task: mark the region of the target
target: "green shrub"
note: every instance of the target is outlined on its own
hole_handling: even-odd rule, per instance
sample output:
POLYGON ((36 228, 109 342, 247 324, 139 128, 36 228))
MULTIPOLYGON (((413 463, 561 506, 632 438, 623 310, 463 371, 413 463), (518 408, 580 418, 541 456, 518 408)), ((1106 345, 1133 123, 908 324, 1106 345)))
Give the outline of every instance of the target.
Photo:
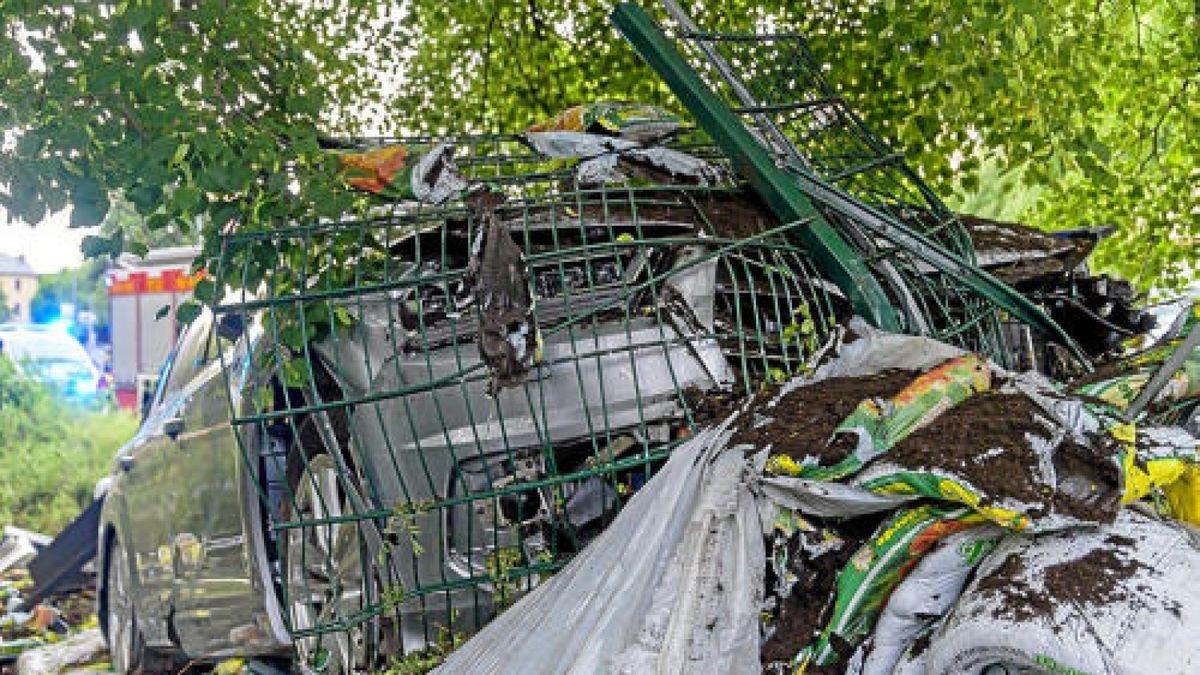
POLYGON ((0 357, 0 525, 11 524, 51 535, 56 534, 91 501, 96 481, 111 472, 116 451, 137 429, 137 419, 126 412, 79 405, 62 399, 41 385, 18 375, 7 361, 0 357))

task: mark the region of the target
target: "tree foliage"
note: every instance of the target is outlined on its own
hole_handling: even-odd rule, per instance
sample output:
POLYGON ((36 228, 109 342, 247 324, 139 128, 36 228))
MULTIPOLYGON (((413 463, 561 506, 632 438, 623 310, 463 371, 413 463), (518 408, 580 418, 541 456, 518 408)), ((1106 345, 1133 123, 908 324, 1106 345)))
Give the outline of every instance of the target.
MULTIPOLYGON (((0 153, 0 204, 11 216, 31 223, 69 204, 76 225, 98 224, 116 199, 125 199, 155 232, 170 226, 187 233, 199 222, 211 233, 235 219, 245 228, 334 214, 355 206, 355 196, 339 189, 334 162, 317 148, 319 136, 371 132, 514 131, 569 105, 608 97, 675 105, 667 89, 608 25, 608 1, 480 0, 457 3, 415 0, 395 6, 370 0, 322 1, 9 0, 0 5, 0 77, 11 94, 0 100, 0 127, 12 130, 0 153)), ((756 25, 805 32, 842 92, 879 132, 893 141, 937 188, 976 191, 983 157, 999 157, 1019 170, 1020 186, 1038 186, 1039 201, 1022 217, 1047 228, 1117 223, 1121 232, 1098 254, 1099 261, 1146 286, 1172 282, 1200 238, 1200 36, 1200 7, 1184 0, 1100 0, 947 2, 726 0, 694 4, 702 25, 743 29, 756 25)), ((119 227, 86 245, 92 255, 140 246, 119 227)), ((280 257, 265 251, 246 253, 274 266, 280 257)))

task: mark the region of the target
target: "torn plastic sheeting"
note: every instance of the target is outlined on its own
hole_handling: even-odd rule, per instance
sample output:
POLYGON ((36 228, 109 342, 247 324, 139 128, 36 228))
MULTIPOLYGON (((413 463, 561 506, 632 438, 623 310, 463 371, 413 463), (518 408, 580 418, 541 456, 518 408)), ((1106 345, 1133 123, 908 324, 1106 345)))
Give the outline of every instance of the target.
POLYGON ((780 398, 802 386, 807 386, 832 377, 856 377, 891 369, 926 370, 946 361, 966 354, 965 350, 929 338, 887 333, 874 328, 858 317, 853 317, 847 327, 860 338, 843 346, 838 357, 820 367, 809 376, 795 379, 784 385, 776 399, 780 398))
POLYGON ((576 168, 576 176, 580 183, 591 185, 626 181, 644 172, 662 181, 701 185, 714 185, 725 181, 725 176, 716 165, 687 153, 664 147, 645 147, 633 141, 590 133, 567 131, 526 133, 525 140, 535 150, 541 154, 554 159, 581 159, 576 168))
POLYGON ((575 131, 546 131, 526 134, 525 141, 537 152, 547 157, 557 159, 588 159, 640 147, 638 143, 629 140, 575 131))
POLYGON ((877 494, 852 485, 785 476, 767 476, 759 480, 758 487, 770 501, 782 507, 797 510, 812 516, 850 518, 894 509, 904 504, 922 498, 917 495, 895 495, 877 494))
POLYGON ((92 628, 76 634, 59 643, 37 647, 26 651, 17 659, 15 671, 18 675, 30 675, 62 672, 76 666, 80 668, 97 662, 103 659, 106 647, 104 639, 99 628, 92 628))
POLYGON ((1038 538, 1009 536, 989 555, 943 625, 933 633, 926 651, 906 656, 896 673, 939 675, 981 671, 989 665, 1009 666, 1008 673, 1023 668, 1040 671, 1117 675, 1187 673, 1200 671, 1200 650, 1195 641, 1195 627, 1200 621, 1200 587, 1193 582, 1200 570, 1200 550, 1194 530, 1126 508, 1114 524, 1094 529, 1078 529, 1038 538))
POLYGON ((52 541, 51 537, 12 526, 5 526, 3 538, 0 542, 0 571, 25 566, 46 546, 52 541))
POLYGON ((743 479, 748 464, 740 453, 728 452, 716 456, 705 482, 699 505, 656 592, 634 643, 617 657, 612 671, 628 675, 651 672, 724 673, 754 672, 759 666, 758 609, 762 605, 765 570, 765 550, 755 502, 743 479))
POLYGON ((467 189, 468 183, 458 170, 453 160, 454 148, 447 142, 430 146, 388 145, 361 152, 342 152, 337 155, 343 170, 342 180, 350 187, 390 200, 416 200, 435 205, 445 203, 467 189))
POLYGON ((761 524, 744 476, 747 461, 737 452, 718 455, 728 439, 727 423, 703 432, 675 450, 665 466, 630 501, 607 530, 554 577, 531 592, 452 654, 436 673, 541 674, 614 672, 617 658, 634 673, 647 666, 663 672, 714 673, 742 672, 758 663, 757 617, 765 567, 761 524))

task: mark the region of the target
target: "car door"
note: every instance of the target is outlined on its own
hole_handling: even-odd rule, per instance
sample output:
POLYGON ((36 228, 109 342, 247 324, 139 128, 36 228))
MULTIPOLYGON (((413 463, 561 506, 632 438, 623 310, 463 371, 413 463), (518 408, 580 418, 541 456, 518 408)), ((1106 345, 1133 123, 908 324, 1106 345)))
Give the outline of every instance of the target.
POLYGON ((191 654, 212 654, 245 647, 262 640, 257 627, 264 615, 263 588, 253 582, 259 577, 250 568, 251 552, 243 521, 242 452, 231 421, 230 381, 225 372, 238 372, 248 357, 246 344, 236 344, 212 331, 208 343, 207 360, 195 378, 195 391, 180 439, 179 462, 188 468, 189 482, 180 499, 204 508, 181 510, 176 536, 177 560, 174 582, 174 620, 182 645, 191 654))
POLYGON ((158 641, 165 638, 165 620, 169 609, 174 573, 174 546, 176 510, 181 483, 188 477, 178 471, 174 461, 180 422, 190 399, 189 385, 196 371, 196 361, 204 346, 203 336, 207 334, 208 323, 202 317, 185 330, 164 367, 154 400, 139 433, 119 460, 124 474, 122 482, 126 495, 125 536, 133 551, 140 591, 134 598, 149 640, 158 641))

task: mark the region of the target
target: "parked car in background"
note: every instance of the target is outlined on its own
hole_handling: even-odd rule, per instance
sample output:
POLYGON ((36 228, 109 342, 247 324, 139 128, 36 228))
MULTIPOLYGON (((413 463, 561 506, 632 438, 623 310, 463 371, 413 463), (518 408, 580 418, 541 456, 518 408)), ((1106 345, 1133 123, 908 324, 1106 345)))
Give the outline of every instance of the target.
POLYGON ((68 334, 55 327, 30 325, 0 324, 0 354, 10 360, 17 370, 24 375, 48 385, 72 399, 89 400, 96 396, 100 388, 101 374, 81 344, 68 334))

